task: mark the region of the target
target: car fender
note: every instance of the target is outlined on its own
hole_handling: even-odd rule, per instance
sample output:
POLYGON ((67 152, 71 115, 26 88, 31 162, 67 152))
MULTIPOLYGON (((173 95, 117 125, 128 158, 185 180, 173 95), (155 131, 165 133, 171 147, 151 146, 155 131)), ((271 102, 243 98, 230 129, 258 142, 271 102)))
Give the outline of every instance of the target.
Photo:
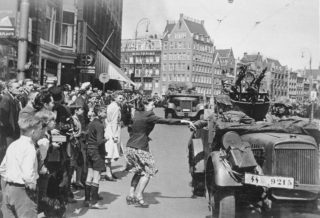
POLYGON ((192 152, 193 157, 192 158, 193 166, 194 168, 193 173, 202 173, 205 171, 204 150, 202 140, 201 138, 191 139, 191 144, 192 148, 191 148, 193 152, 192 152))
POLYGON ((221 160, 221 156, 220 151, 214 151, 210 154, 208 162, 209 161, 212 161, 214 172, 214 182, 216 186, 242 186, 242 184, 236 181, 232 178, 224 165, 221 160))

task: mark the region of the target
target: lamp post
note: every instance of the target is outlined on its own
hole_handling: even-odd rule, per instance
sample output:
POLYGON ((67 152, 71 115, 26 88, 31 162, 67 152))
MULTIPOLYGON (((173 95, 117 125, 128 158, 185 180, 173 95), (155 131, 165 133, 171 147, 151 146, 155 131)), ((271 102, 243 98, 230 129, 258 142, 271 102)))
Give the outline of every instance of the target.
POLYGON ((24 80, 25 78, 25 68, 27 57, 28 38, 29 10, 29 0, 22 0, 20 6, 20 25, 19 30, 18 51, 18 55, 17 66, 18 70, 17 79, 20 80, 24 80))
POLYGON ((133 71, 131 78, 131 80, 134 80, 135 75, 136 63, 136 57, 137 43, 138 32, 138 28, 141 23, 145 22, 147 23, 146 28, 146 32, 148 32, 148 28, 150 21, 148 18, 141 18, 138 22, 135 29, 135 38, 134 53, 133 58, 134 62, 133 71))
MULTIPOLYGON (((312 64, 312 56, 310 50, 307 50, 309 54, 309 65, 311 77, 310 81, 311 85, 311 87, 309 89, 309 99, 311 96, 311 91, 313 91, 313 75, 311 66, 312 64)), ((310 123, 313 120, 314 116, 314 102, 311 98, 311 109, 309 121, 310 123)), ((304 58, 304 55, 302 51, 302 56, 300 57, 304 58)))

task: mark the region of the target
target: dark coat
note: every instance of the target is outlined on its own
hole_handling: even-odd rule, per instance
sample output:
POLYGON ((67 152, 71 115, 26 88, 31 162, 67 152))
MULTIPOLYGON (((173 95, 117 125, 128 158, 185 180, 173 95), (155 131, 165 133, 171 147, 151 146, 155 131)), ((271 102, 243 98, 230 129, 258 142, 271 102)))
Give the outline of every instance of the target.
POLYGON ((7 93, 2 96, 2 98, 0 102, 0 122, 2 126, 0 130, 5 137, 9 137, 14 139, 18 139, 20 135, 20 129, 18 125, 18 119, 19 115, 20 107, 19 101, 11 96, 11 95, 7 93))
POLYGON ((147 151, 149 151, 149 142, 151 139, 149 138, 149 134, 151 133, 154 128, 155 124, 176 124, 180 123, 180 119, 166 119, 156 116, 153 111, 136 111, 133 119, 132 130, 130 133, 130 137, 127 143, 127 146, 130 147, 147 151))
POLYGON ((81 124, 84 128, 85 129, 89 122, 88 116, 89 106, 88 108, 88 103, 87 99, 83 97, 81 95, 77 97, 74 103, 74 104, 78 105, 82 105, 80 106, 83 107, 84 111, 83 115, 79 116, 79 121, 80 119, 81 124))

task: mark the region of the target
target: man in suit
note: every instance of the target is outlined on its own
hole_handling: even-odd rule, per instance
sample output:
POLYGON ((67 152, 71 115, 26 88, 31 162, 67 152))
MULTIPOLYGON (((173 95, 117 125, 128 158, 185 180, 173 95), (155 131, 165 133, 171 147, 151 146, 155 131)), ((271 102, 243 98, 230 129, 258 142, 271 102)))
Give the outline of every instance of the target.
POLYGON ((7 91, 4 95, 3 93, 2 99, 0 103, 0 123, 2 123, 1 130, 2 134, 3 133, 6 140, 6 146, 8 146, 15 140, 19 138, 20 134, 20 130, 18 124, 18 118, 21 107, 21 105, 17 97, 20 93, 19 88, 20 90, 20 85, 16 80, 12 80, 8 82, 7 87, 7 91))

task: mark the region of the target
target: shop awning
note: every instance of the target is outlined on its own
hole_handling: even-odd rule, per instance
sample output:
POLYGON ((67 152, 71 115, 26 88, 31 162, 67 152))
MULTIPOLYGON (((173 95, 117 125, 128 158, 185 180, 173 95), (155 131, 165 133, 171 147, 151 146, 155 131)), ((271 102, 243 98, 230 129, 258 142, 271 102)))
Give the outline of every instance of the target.
POLYGON ((129 79, 121 69, 114 64, 99 51, 97 51, 96 57, 95 68, 97 79, 101 73, 108 73, 111 79, 117 80, 132 84, 132 85, 136 86, 136 84, 129 79))

